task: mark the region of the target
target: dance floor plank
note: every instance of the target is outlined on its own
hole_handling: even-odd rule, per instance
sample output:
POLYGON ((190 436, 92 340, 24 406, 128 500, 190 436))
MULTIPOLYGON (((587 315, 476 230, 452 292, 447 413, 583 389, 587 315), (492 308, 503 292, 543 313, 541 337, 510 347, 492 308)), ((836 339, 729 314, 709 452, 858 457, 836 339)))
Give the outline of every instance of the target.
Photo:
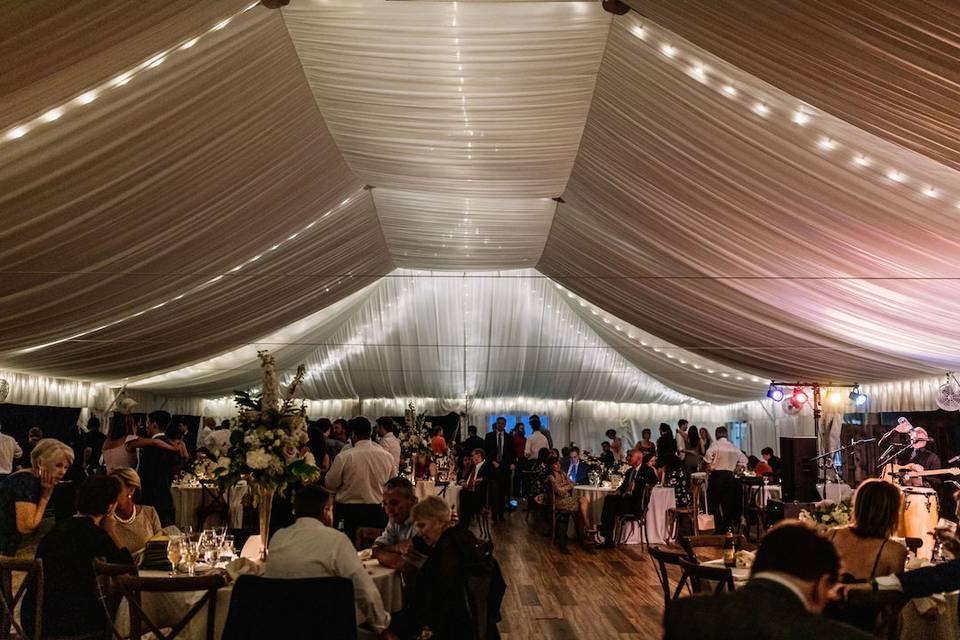
POLYGON ((502 608, 503 620, 499 626, 503 640, 524 640, 531 638, 548 640, 603 639, 654 639, 662 636, 662 591, 652 562, 639 546, 622 546, 612 550, 584 549, 572 539, 568 546, 569 554, 563 553, 542 535, 542 524, 525 523, 521 514, 513 513, 502 523, 496 524, 493 530, 495 551, 508 585, 502 608))

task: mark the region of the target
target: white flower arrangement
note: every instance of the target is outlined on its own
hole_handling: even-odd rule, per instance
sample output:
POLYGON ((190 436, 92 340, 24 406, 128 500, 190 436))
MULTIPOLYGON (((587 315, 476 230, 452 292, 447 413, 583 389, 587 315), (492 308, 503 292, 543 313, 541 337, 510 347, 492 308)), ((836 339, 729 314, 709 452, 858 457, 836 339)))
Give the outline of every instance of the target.
POLYGON ((851 519, 850 512, 850 501, 846 500, 836 503, 828 500, 824 500, 815 504, 812 512, 804 509, 799 512, 798 519, 802 522, 811 526, 823 525, 829 527, 849 525, 851 519))

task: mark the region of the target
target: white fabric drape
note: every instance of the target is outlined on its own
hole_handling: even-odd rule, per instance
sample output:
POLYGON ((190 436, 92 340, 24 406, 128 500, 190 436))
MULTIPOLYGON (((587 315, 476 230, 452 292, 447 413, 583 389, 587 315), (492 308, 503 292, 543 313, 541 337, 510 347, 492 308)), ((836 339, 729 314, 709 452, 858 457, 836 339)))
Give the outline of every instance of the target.
POLYGON ((34 405, 41 405, 59 407, 68 407, 106 409, 112 397, 108 388, 104 385, 81 381, 40 376, 11 371, 0 370, 0 380, 6 380, 9 386, 8 394, 4 402, 11 404, 34 405))
MULTIPOLYGON (((208 357, 290 323, 358 289, 392 268, 370 195, 350 172, 324 126, 279 13, 253 9, 184 51, 179 50, 86 106, 66 110, 56 122, 36 128, 20 139, 4 140, 0 179, 0 367, 96 381, 115 380, 208 357)), ((132 65, 126 41, 116 45, 117 59, 103 61, 111 77, 132 65)), ((184 36, 183 17, 176 25, 155 27, 167 36, 165 47, 175 47, 184 36)), ((0 97, 0 125, 19 112, 16 94, 0 97)), ((58 36, 66 41, 88 25, 59 23, 58 36)), ((72 69, 62 69, 54 78, 69 77, 72 69)), ((97 46, 84 35, 79 39, 91 48, 97 46)), ((39 112, 53 105, 33 102, 39 112)))
POLYGON ((913 185, 928 174, 956 185, 957 173, 819 112, 803 126, 790 120, 797 101, 630 14, 614 21, 576 164, 538 269, 568 288, 665 341, 764 377, 788 376, 849 383, 917 377, 960 366, 960 340, 953 328, 960 320, 960 299, 956 297, 960 227, 953 200, 923 196, 913 185), (858 167, 849 140, 879 165, 903 168, 914 182, 902 184, 858 167), (841 146, 830 151, 818 146, 824 132, 841 146), (746 96, 766 96, 764 116, 746 96), (738 91, 732 98, 721 89, 726 81, 738 91), (697 60, 704 67, 695 74, 689 69, 697 60))

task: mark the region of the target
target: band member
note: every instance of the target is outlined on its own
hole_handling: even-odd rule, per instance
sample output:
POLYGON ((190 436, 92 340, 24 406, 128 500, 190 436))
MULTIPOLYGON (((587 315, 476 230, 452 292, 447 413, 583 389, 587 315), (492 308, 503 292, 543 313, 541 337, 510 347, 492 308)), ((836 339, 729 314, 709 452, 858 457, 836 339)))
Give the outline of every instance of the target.
MULTIPOLYGON (((926 448, 930 438, 924 428, 918 426, 912 433, 912 447, 900 455, 897 460, 898 464, 909 467, 913 471, 937 470, 941 468, 941 462, 938 455, 926 448)), ((920 478, 913 478, 911 484, 918 486, 926 486, 938 489, 943 480, 935 476, 927 476, 920 478)))

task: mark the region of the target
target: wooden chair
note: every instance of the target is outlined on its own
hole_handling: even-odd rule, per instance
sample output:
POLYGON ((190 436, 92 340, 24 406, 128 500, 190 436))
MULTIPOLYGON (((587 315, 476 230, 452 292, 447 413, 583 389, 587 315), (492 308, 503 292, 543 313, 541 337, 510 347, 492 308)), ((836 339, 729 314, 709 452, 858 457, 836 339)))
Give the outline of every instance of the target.
MULTIPOLYGON (((713 534, 709 535, 687 536, 681 537, 680 542, 681 546, 686 551, 688 559, 693 562, 699 562, 703 559, 697 555, 696 550, 706 548, 722 550, 726 540, 725 535, 713 534)), ((738 550, 748 548, 747 542, 745 536, 739 534, 734 536, 734 542, 738 550)))
POLYGON ((214 640, 217 591, 227 583, 221 573, 202 576, 169 578, 161 577, 144 577, 125 575, 118 575, 115 579, 120 595, 127 600, 130 610, 130 638, 141 638, 144 622, 148 631, 160 640, 173 640, 206 606, 206 640, 214 640), (142 593, 179 593, 182 592, 205 592, 201 598, 194 603, 178 622, 171 627, 169 633, 163 633, 162 629, 149 616, 142 606, 142 593))
POLYGON ((372 527, 359 527, 356 532, 354 541, 355 547, 358 551, 372 547, 375 540, 383 533, 383 529, 372 527))
POLYGON ((201 497, 201 503, 196 512, 197 524, 197 531, 202 531, 205 527, 207 520, 212 516, 216 516, 218 524, 226 526, 229 522, 229 508, 226 491, 221 491, 214 483, 206 482, 202 482, 201 485, 202 492, 201 497))
POLYGON ((704 502, 703 498, 704 486, 703 482, 691 482, 692 504, 687 507, 674 507, 667 510, 667 525, 668 535, 670 540, 677 540, 679 531, 679 524, 681 520, 689 520, 691 530, 693 535, 700 535, 698 516, 700 509, 704 502))
POLYGON ((0 605, 2 605, 2 614, 0 614, 0 639, 5 640, 12 638, 27 640, 40 640, 42 631, 43 581, 42 560, 29 560, 0 557, 0 605), (32 633, 28 633, 22 627, 14 615, 17 605, 22 603, 23 598, 31 584, 36 597, 34 623, 32 633), (21 573, 25 574, 17 592, 13 593, 13 573, 21 573), (9 634, 12 625, 14 629, 14 635, 9 634))
POLYGON ((690 590, 690 586, 688 582, 687 577, 682 571, 680 560, 686 557, 685 552, 677 550, 672 550, 659 547, 650 547, 648 550, 655 568, 658 573, 658 577, 663 591, 665 608, 671 600, 677 599, 685 586, 690 590), (681 575, 676 587, 673 591, 671 591, 668 571, 668 565, 676 566, 681 568, 681 575))
POLYGON ((631 535, 623 533, 629 524, 631 531, 634 526, 639 527, 641 539, 641 549, 645 546, 649 548, 649 540, 646 527, 647 512, 649 508, 650 498, 652 491, 652 485, 645 485, 639 500, 635 505, 632 512, 617 516, 614 523, 614 528, 613 537, 615 544, 623 544, 631 535))
POLYGON ((701 594, 710 592, 704 581, 712 581, 717 583, 712 592, 714 595, 722 593, 724 590, 734 592, 734 584, 732 572, 726 567, 701 564, 682 556, 679 560, 682 571, 681 581, 688 580, 694 594, 701 594))

